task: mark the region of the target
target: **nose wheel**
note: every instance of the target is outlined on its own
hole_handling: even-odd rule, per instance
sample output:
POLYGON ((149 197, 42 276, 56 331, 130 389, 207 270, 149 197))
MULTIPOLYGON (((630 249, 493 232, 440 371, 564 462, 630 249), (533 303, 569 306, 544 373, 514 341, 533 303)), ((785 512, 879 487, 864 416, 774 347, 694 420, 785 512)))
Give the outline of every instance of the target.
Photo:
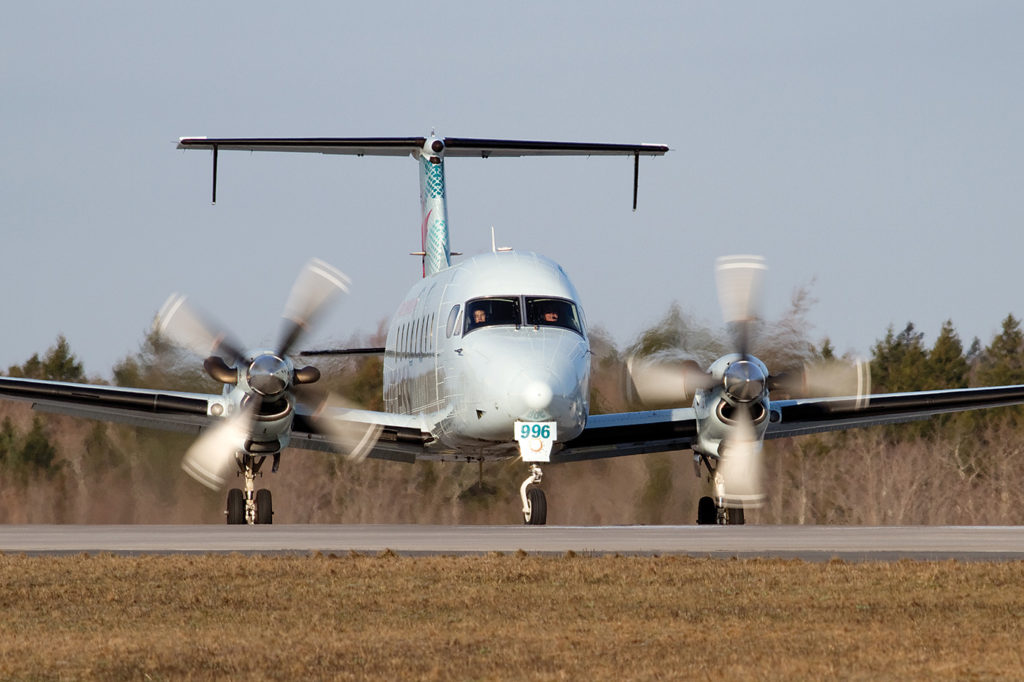
POLYGON ((523 504, 522 511, 525 525, 545 525, 547 510, 546 496, 543 490, 537 487, 541 482, 543 474, 539 466, 531 463, 530 470, 530 475, 523 483, 521 487, 521 497, 523 504))

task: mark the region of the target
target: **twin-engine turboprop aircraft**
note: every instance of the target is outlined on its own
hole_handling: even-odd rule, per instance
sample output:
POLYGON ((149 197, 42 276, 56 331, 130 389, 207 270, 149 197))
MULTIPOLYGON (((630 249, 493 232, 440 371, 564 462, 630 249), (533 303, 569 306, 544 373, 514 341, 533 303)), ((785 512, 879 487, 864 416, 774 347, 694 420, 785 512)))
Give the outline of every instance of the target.
POLYGON ((698 523, 743 523, 743 509, 761 504, 760 453, 763 439, 919 419, 940 413, 1024 403, 1024 385, 876 395, 854 390, 849 397, 770 400, 770 393, 783 381, 750 353, 753 301, 764 262, 748 257, 720 262, 720 294, 727 321, 734 327, 736 352, 718 359, 706 372, 636 360, 632 379, 637 395, 678 405, 693 394, 693 407, 598 415, 589 414, 590 353, 585 314, 573 285, 560 265, 536 253, 496 249, 452 264, 446 204, 444 162, 446 156, 625 155, 634 157, 634 209, 639 156, 662 156, 669 148, 659 145, 622 145, 442 138, 180 138, 179 148, 213 150, 215 201, 217 157, 220 150, 285 151, 337 154, 413 156, 420 169, 423 277, 412 287, 392 318, 384 349, 350 349, 336 352, 383 352, 385 412, 350 409, 337 397, 304 401, 298 387, 318 381, 317 368, 295 366, 293 350, 327 304, 348 287, 344 275, 321 261, 312 261, 300 275, 286 307, 280 341, 273 349, 246 350, 177 295, 158 314, 158 332, 203 357, 205 370, 225 387, 215 395, 0 377, 0 398, 30 401, 37 410, 199 434, 183 460, 185 471, 207 486, 220 489, 234 472, 245 484, 228 492, 227 523, 272 523, 273 514, 270 490, 255 488, 255 478, 268 458, 276 472, 284 447, 336 452, 357 460, 366 456, 406 462, 425 459, 471 462, 520 457, 530 470, 520 489, 525 523, 545 524, 547 511, 540 464, 691 449, 707 477, 708 491, 698 508, 698 523))

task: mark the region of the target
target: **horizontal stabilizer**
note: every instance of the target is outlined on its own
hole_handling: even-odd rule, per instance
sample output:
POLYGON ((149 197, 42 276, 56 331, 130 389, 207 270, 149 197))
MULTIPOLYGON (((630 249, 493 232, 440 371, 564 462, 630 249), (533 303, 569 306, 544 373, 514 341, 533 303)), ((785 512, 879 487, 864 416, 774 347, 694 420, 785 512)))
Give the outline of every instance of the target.
POLYGON ((430 139, 434 149, 427 153, 455 157, 584 156, 634 156, 633 210, 637 206, 639 156, 661 156, 669 151, 668 146, 659 144, 625 144, 459 138, 396 137, 364 138, 309 137, 305 138, 233 138, 181 137, 177 149, 209 149, 213 151, 213 174, 212 201, 216 203, 218 151, 223 150, 293 152, 365 156, 419 156, 430 139))
MULTIPOLYGON (((364 138, 332 138, 328 137, 290 138, 229 138, 181 137, 178 144, 178 149, 213 149, 251 151, 272 151, 332 154, 398 156, 418 153, 427 141, 425 137, 364 138)), ((555 155, 559 156, 626 155, 661 156, 670 150, 665 144, 618 144, 455 138, 443 138, 445 155, 451 157, 503 157, 555 155)))

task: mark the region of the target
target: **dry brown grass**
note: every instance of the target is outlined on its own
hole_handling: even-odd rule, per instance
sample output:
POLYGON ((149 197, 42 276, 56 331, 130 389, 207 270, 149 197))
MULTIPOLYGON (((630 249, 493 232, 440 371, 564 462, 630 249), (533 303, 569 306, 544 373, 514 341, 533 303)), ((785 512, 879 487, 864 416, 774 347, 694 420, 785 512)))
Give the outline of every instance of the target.
POLYGON ((772 560, 727 561, 680 558, 506 556, 405 558, 393 556, 77 556, 55 558, 0 556, 0 677, 21 679, 360 678, 397 679, 826 679, 1023 679, 1024 563, 809 563, 772 560))

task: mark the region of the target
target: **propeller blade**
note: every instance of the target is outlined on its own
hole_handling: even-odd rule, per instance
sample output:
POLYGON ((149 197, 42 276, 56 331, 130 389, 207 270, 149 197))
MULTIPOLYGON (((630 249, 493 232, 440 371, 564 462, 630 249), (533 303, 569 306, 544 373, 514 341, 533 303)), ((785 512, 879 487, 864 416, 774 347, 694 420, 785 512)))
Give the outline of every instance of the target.
POLYGON ((858 408, 866 407, 871 388, 870 369, 870 362, 860 357, 850 362, 838 361, 823 361, 806 364, 802 371, 781 374, 770 378, 771 390, 779 390, 791 397, 851 397, 856 401, 858 408))
POLYGON ((161 308, 153 326, 159 334, 178 346, 202 357, 217 356, 222 358, 229 364, 236 364, 242 357, 242 352, 229 334, 189 304, 185 296, 178 294, 172 294, 161 308))
POLYGON ((626 362, 626 379, 625 383, 627 398, 630 402, 650 406, 676 405, 684 403, 699 389, 707 389, 714 385, 713 377, 701 369, 697 363, 692 360, 629 356, 626 362))
POLYGON ((743 409, 730 437, 720 445, 720 458, 716 471, 716 479, 724 506, 732 508, 760 508, 765 502, 762 444, 757 436, 748 411, 743 409))
POLYGON ((304 268, 294 284, 283 313, 284 318, 278 352, 278 356, 284 356, 288 351, 310 327, 327 304, 339 294, 348 291, 349 278, 338 270, 318 259, 312 259, 304 268))
POLYGON ((724 320, 731 329, 736 352, 745 356, 749 354, 753 326, 757 318, 760 305, 760 296, 764 274, 767 268, 763 257, 750 255, 720 257, 716 262, 716 276, 719 301, 724 320))
POLYGON ((809 396, 832 397, 850 396, 856 398, 858 408, 866 407, 870 390, 870 362, 858 357, 853 363, 834 362, 810 364, 805 367, 804 382, 809 396))
POLYGON ((310 415, 311 422, 318 432, 328 437, 349 460, 359 462, 364 461, 380 436, 382 429, 380 425, 347 420, 345 416, 348 411, 353 409, 352 405, 335 394, 329 392, 310 415))
POLYGON ((220 424, 208 430, 195 441, 186 453, 182 465, 183 470, 196 480, 209 488, 216 490, 223 488, 235 464, 235 454, 248 436, 253 412, 249 409, 243 409, 220 424))

